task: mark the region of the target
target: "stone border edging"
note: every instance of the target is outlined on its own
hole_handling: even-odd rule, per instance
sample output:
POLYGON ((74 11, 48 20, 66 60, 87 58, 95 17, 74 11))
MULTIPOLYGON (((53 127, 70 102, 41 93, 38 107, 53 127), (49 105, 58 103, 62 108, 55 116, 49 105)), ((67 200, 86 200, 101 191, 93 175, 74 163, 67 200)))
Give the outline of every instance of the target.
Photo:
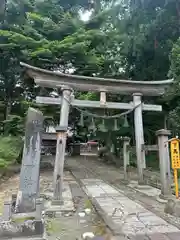
MULTIPOLYGON (((120 229, 118 224, 116 227, 116 224, 112 221, 112 217, 107 215, 103 209, 102 209, 100 205, 96 200, 96 199, 87 195, 90 199, 94 207, 98 213, 105 223, 108 228, 112 231, 113 235, 118 236, 116 235, 121 236, 125 236, 122 232, 121 227, 120 229)), ((86 190, 85 191, 86 193, 86 190)))
POLYGON ((91 196, 88 195, 87 192, 86 188, 82 182, 81 180, 77 179, 77 178, 73 172, 74 171, 70 171, 73 176, 88 197, 92 203, 92 204, 97 212, 104 222, 107 228, 109 228, 109 229, 115 237, 116 236, 121 237, 125 237, 125 236, 122 232, 118 225, 116 229, 114 222, 113 224, 113 222, 110 215, 109 217, 104 211, 96 200, 96 199, 91 196))

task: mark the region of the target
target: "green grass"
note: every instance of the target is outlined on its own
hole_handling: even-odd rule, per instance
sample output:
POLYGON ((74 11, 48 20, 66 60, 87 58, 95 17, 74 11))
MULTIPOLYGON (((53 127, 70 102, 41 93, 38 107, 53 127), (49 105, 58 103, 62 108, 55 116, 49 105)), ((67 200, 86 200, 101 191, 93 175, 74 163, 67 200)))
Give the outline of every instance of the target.
POLYGON ((48 234, 49 235, 50 235, 62 232, 63 230, 61 224, 60 226, 60 221, 57 220, 59 219, 48 219, 48 221, 46 221, 46 231, 48 234))
POLYGON ((11 136, 5 137, 2 136, 0 139, 0 170, 5 169, 10 165, 16 162, 17 159, 20 153, 22 146, 22 139, 19 137, 15 137, 11 136))
POLYGON ((91 201, 88 199, 86 199, 85 202, 84 206, 85 204, 85 208, 87 208, 92 209, 93 207, 91 201))
POLYGON ((13 222, 18 224, 23 223, 28 220, 33 220, 36 218, 34 217, 24 217, 20 218, 14 218, 16 219, 12 218, 12 220, 13 222))

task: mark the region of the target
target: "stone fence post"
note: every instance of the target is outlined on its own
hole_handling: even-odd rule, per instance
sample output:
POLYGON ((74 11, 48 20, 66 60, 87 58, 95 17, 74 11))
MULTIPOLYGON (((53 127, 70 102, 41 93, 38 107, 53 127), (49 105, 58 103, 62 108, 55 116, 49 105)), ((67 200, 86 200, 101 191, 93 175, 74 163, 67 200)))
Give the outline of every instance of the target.
POLYGON ((2 220, 5 221, 10 221, 12 214, 12 201, 8 200, 10 201, 5 201, 4 204, 3 209, 2 220))
POLYGON ((37 198, 36 201, 36 215, 35 219, 37 220, 41 220, 42 218, 43 204, 43 199, 37 198))
POLYGON ((170 135, 171 134, 169 130, 163 129, 156 131, 156 135, 158 138, 159 156, 160 175, 161 181, 161 193, 160 197, 164 198, 162 199, 166 199, 172 194, 171 191, 171 179, 170 166, 170 162, 168 142, 168 138, 170 135))
POLYGON ((128 137, 123 137, 123 158, 124 174, 124 180, 128 180, 127 167, 130 163, 129 161, 130 155, 129 148, 130 138, 128 137))

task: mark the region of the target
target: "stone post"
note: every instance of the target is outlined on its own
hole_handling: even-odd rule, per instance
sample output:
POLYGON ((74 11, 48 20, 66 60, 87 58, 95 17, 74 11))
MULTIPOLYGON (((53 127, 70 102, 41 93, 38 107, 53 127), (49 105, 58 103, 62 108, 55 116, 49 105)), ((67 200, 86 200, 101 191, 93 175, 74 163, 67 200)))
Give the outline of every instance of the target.
POLYGON ((170 163, 169 151, 168 142, 168 136, 170 136, 170 131, 165 129, 162 129, 155 132, 158 137, 159 156, 160 175, 161 181, 161 197, 165 199, 169 197, 172 193, 171 192, 171 182, 170 163))
POLYGON ((4 204, 2 218, 3 221, 10 221, 12 214, 11 207, 12 209, 12 202, 10 201, 5 201, 4 204))
POLYGON ((129 146, 130 138, 128 137, 124 137, 123 140, 123 158, 124 174, 124 180, 128 181, 126 180, 128 180, 127 167, 129 164, 129 153, 130 155, 129 150, 129 146))
POLYGON ((43 200, 39 198, 37 199, 36 200, 36 211, 35 215, 36 213, 35 218, 37 220, 41 220, 42 218, 43 204, 43 200))
POLYGON ((106 93, 107 92, 103 91, 101 92, 100 93, 100 105, 102 106, 106 105, 107 101, 106 103, 106 93))
POLYGON ((65 156, 66 140, 66 133, 68 125, 69 111, 70 107, 71 95, 72 90, 67 87, 62 89, 63 93, 63 95, 61 107, 60 120, 59 127, 56 129, 57 133, 57 142, 56 153, 54 171, 54 192, 53 197, 54 199, 53 204, 63 204, 62 191, 63 193, 63 180, 64 160, 65 156))
POLYGON ((142 110, 142 104, 141 100, 142 94, 140 93, 134 93, 133 95, 133 99, 134 107, 136 107, 134 111, 134 119, 135 131, 136 149, 137 165, 138 169, 139 181, 138 179, 139 184, 143 184, 144 183, 143 174, 143 168, 146 168, 145 157, 145 152, 143 148, 144 144, 144 134, 143 129, 142 110))

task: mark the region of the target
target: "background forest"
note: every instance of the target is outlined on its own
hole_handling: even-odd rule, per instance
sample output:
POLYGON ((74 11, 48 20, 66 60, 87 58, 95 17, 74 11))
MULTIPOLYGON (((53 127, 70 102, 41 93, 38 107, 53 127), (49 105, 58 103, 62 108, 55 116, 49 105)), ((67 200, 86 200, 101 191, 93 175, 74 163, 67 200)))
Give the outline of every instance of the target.
MULTIPOLYGON (((52 90, 36 87, 32 80, 28 79, 20 65, 20 60, 35 66, 53 70, 88 76, 112 77, 121 79, 144 80, 164 80, 168 78, 174 78, 174 85, 160 98, 143 98, 146 103, 163 104, 163 113, 143 112, 145 140, 147 144, 153 144, 155 140, 155 131, 165 127, 171 130, 174 136, 180 133, 180 25, 180 2, 176 0, 91 0, 8 0, 1 0, 0 12, 0 129, 1 133, 0 146, 0 166, 7 166, 8 162, 17 157, 17 150, 22 145, 20 136, 23 136, 24 117, 29 106, 35 105, 34 100, 37 95, 50 95, 52 90), (8 147, 13 144, 13 150, 8 147)), ((134 140, 133 121, 133 114, 128 115, 129 128, 125 130, 122 126, 119 131, 120 135, 128 135, 134 140)), ((45 115, 59 119, 59 109, 55 106, 41 107, 45 115)), ((80 99, 99 100, 99 95, 95 93, 77 92, 76 97, 80 99)), ((116 101, 132 101, 132 96, 121 96, 109 94, 107 100, 116 101)), ((74 109, 69 122, 78 120, 80 116, 79 112, 74 109)), ((112 111, 107 113, 111 115, 119 112, 112 111)))

